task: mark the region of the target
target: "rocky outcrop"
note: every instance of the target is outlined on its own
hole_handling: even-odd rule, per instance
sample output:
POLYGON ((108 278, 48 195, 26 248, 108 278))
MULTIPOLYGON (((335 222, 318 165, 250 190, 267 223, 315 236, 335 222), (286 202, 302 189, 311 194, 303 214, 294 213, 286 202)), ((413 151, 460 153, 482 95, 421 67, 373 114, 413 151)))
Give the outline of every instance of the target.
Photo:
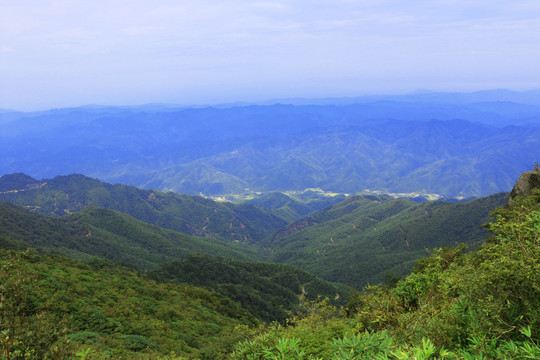
POLYGON ((522 173, 520 177, 516 182, 508 198, 506 204, 506 208, 514 204, 516 197, 523 196, 528 196, 532 194, 532 190, 536 188, 540 188, 540 169, 535 168, 535 170, 522 173))

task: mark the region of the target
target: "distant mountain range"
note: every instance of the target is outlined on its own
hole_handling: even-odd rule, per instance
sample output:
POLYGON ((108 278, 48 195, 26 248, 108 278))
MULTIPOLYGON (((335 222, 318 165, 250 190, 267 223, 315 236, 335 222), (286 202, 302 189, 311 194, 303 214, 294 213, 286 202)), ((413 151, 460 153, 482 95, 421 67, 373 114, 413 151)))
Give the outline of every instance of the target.
POLYGON ((303 98, 295 98, 275 99, 263 104, 268 105, 276 103, 280 103, 300 105, 326 105, 333 104, 340 105, 373 103, 379 101, 387 101, 417 103, 427 103, 461 105, 474 108, 474 104, 481 103, 504 102, 540 106, 540 89, 525 91, 514 91, 503 89, 483 90, 471 92, 439 92, 420 89, 407 94, 389 95, 367 95, 354 97, 324 98, 313 99, 303 98))
POLYGON ((155 105, 136 107, 86 107, 54 110, 32 113, 0 112, 0 174, 23 172, 38 178, 79 173, 110 182, 117 182, 161 190, 171 190, 181 193, 214 195, 295 190, 314 187, 341 193, 357 193, 366 189, 402 193, 415 192, 434 193, 449 197, 464 196, 481 196, 511 189, 513 180, 540 158, 540 108, 535 92, 517 93, 502 91, 465 94, 428 93, 389 97, 371 97, 331 100, 341 105, 283 105, 192 108, 179 108, 155 105))

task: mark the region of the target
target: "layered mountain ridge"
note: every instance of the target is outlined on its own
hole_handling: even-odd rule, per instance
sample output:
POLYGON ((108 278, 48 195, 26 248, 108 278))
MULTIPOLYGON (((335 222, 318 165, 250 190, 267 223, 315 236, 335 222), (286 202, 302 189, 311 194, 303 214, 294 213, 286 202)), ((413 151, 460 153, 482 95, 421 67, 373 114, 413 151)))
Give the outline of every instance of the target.
POLYGON ((508 190, 519 175, 538 159, 540 146, 540 109, 536 105, 505 102, 491 102, 472 105, 468 103, 417 103, 395 101, 345 105, 283 105, 185 109, 125 108, 80 108, 25 114, 2 125, 0 148, 0 168, 4 174, 22 172, 38 177, 51 177, 61 174, 81 173, 105 181, 180 193, 214 195, 296 190, 314 188, 343 193, 357 193, 366 189, 400 193, 430 193, 448 197, 465 196, 482 196, 508 190))
MULTIPOLYGON (((360 287, 369 281, 380 282, 389 273, 400 276, 409 272, 415 260, 425 256, 426 249, 462 242, 473 245, 481 243, 487 234, 479 226, 487 221, 489 212, 504 203, 506 193, 457 203, 439 201, 419 202, 382 195, 354 195, 344 199, 322 196, 314 199, 305 193, 306 201, 283 194, 271 194, 251 201, 261 207, 247 203, 241 204, 221 203, 198 196, 165 193, 118 184, 112 185, 80 175, 60 176, 52 179, 36 180, 21 173, 0 177, 0 201, 7 201, 30 210, 27 216, 45 215, 59 217, 24 221, 30 223, 45 221, 48 225, 37 228, 53 228, 82 222, 83 226, 61 231, 60 242, 61 253, 85 254, 84 244, 94 240, 93 250, 101 249, 99 253, 85 252, 92 255, 117 254, 119 260, 151 266, 196 252, 237 258, 293 264, 325 279, 360 287), (61 243, 68 239, 70 244, 61 243)), ((13 239, 24 240, 28 235, 12 236, 13 239)), ((31 232, 33 238, 39 238, 39 232, 31 232)), ((18 228, 8 225, 6 229, 18 228)))
POLYGON ((8 201, 46 215, 63 215, 73 213, 88 207, 102 207, 123 212, 143 221, 169 229, 192 235, 243 242, 256 242, 271 234, 276 229, 285 225, 286 221, 270 213, 248 204, 240 205, 216 202, 199 196, 183 195, 170 192, 166 193, 152 190, 147 190, 120 184, 113 185, 81 175, 58 176, 52 179, 37 180, 23 174, 13 174, 0 177, 0 201, 8 201))

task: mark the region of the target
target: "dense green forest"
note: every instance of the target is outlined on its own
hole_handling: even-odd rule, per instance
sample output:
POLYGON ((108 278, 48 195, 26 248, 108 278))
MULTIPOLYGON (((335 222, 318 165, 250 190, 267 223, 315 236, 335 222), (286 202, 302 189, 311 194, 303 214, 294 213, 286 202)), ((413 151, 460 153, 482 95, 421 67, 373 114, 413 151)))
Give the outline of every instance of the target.
POLYGON ((264 244, 267 248, 269 261, 288 263, 302 268, 330 281, 338 281, 360 288, 369 282, 378 283, 390 276, 402 276, 408 273, 417 259, 427 256, 425 250, 461 242, 472 246, 481 244, 488 233, 479 225, 488 221, 489 212, 504 203, 508 194, 501 193, 486 197, 459 203, 452 203, 439 201, 418 203, 405 199, 394 199, 388 196, 350 196, 345 200, 302 219, 280 230, 274 237, 265 239, 264 244))
POLYGON ((231 359, 465 359, 540 359, 540 189, 536 189, 532 196, 520 200, 510 208, 500 208, 493 213, 494 219, 486 227, 492 234, 477 251, 466 252, 463 245, 441 248, 435 251, 428 257, 418 262, 414 272, 391 286, 387 285, 369 286, 355 295, 344 310, 331 306, 325 301, 308 303, 305 312, 290 318, 288 326, 270 325, 252 330, 245 340, 236 345, 231 359))
MULTIPOLYGON (((69 201, 75 212, 65 211, 63 216, 41 214, 39 209, 51 202, 27 203, 27 208, 0 201, 0 349, 4 359, 345 359, 483 359, 538 358, 540 354, 540 190, 492 212, 490 221, 483 229, 479 224, 488 221, 488 212, 503 203, 508 194, 499 194, 464 202, 415 202, 383 196, 352 196, 313 212, 322 203, 308 205, 310 201, 273 194, 261 198, 260 205, 275 213, 255 219, 263 211, 253 205, 238 207, 228 205, 236 217, 253 218, 252 225, 269 219, 284 219, 278 213, 289 213, 291 219, 314 205, 310 214, 258 240, 232 241, 221 235, 198 237, 153 225, 116 210, 91 206, 93 190, 112 186, 82 177, 81 188, 91 184, 90 189, 75 191, 77 177, 60 178, 57 186, 68 180, 69 195, 58 190, 38 192, 47 186, 19 174, 24 191, 4 190, 21 184, 3 182, 3 193, 12 196, 12 200, 49 198, 51 194, 69 201), (345 285, 326 281, 334 276, 356 286, 356 292, 345 285), (305 266, 311 273, 283 262, 305 266), (283 263, 262 263, 261 258, 283 263), (412 274, 400 278, 414 265, 412 274)), ((137 208, 159 214, 158 208, 149 206, 148 195, 178 196, 118 187, 129 191, 130 196, 112 191, 116 202, 128 201, 137 208)), ((194 197, 190 200, 220 213, 213 201, 194 197)))
POLYGON ((237 301, 250 311, 253 316, 266 321, 283 321, 289 312, 298 308, 300 296, 315 298, 319 295, 337 298, 335 304, 345 304, 350 290, 344 285, 332 284, 291 265, 247 262, 231 259, 254 260, 256 253, 247 246, 213 239, 190 236, 144 223, 120 212, 101 208, 87 208, 77 213, 61 217, 51 217, 35 213, 8 203, 0 203, 0 246, 5 249, 25 249, 30 247, 88 262, 96 259, 105 258, 142 271, 153 269, 146 275, 158 281, 184 283, 207 287, 237 301))
MULTIPOLYGON (((40 235, 37 225, 25 229, 7 224, 7 232, 12 238, 32 242, 37 246, 49 248, 58 253, 83 258, 88 255, 101 256, 147 268, 196 252, 245 260, 287 263, 301 268, 329 281, 343 283, 359 288, 368 283, 377 283, 393 276, 402 276, 408 273, 416 260, 427 255, 425 250, 459 241, 469 244, 480 244, 488 233, 479 226, 487 221, 489 211, 503 204, 506 195, 502 193, 459 203, 432 201, 420 203, 406 199, 395 199, 387 195, 323 196, 312 191, 302 192, 291 195, 271 193, 243 204, 222 203, 201 197, 139 189, 124 185, 112 185, 80 175, 61 176, 39 181, 22 174, 0 176, 0 199, 26 208, 34 213, 57 216, 43 221, 54 224, 55 230, 47 230, 45 236, 40 235), (23 231, 17 237, 13 232, 16 228, 23 231), (25 236, 25 232, 34 232, 31 237, 25 236), (51 236, 55 232, 61 232, 60 236, 51 236)), ((17 221, 22 224, 30 221, 17 221)))
POLYGON ((346 305, 351 289, 341 284, 332 284, 294 266, 282 264, 244 262, 232 259, 201 254, 192 254, 183 259, 163 264, 152 270, 146 275, 150 278, 159 281, 190 284, 211 289, 238 302, 255 316, 262 320, 283 322, 290 314, 300 310, 299 298, 306 300, 314 300, 320 297, 329 298, 334 305, 346 305))
POLYGON ((39 181, 22 174, 11 174, 0 177, 0 201, 10 202, 20 206, 27 207, 45 215, 56 215, 60 216, 76 212, 88 207, 101 207, 120 211, 140 220, 154 225, 192 235, 209 237, 217 239, 250 243, 258 241, 270 235, 279 228, 286 225, 287 221, 251 204, 219 203, 203 197, 141 189, 131 186, 119 184, 112 185, 81 175, 58 176, 54 178, 39 181))
POLYGON ((74 358, 101 359, 150 359, 173 354, 210 359, 221 358, 240 338, 233 328, 242 325, 247 326, 255 323, 255 319, 237 303, 216 293, 185 284, 160 284, 137 275, 136 271, 102 260, 84 263, 62 257, 30 252, 17 252, 2 250, 0 254, 0 343, 3 359, 70 359, 74 358))
POLYGON ((0 239, 11 244, 10 248, 15 246, 19 248, 37 247, 82 260, 97 257, 101 257, 134 265, 142 269, 150 268, 167 261, 182 257, 194 252, 202 252, 242 259, 254 259, 255 251, 246 246, 211 238, 191 236, 144 223, 128 215, 116 211, 100 208, 86 208, 79 212, 61 217, 49 217, 6 203, 0 202, 0 239))
MULTIPOLYGON (((262 323, 238 303, 214 291, 174 282, 177 270, 195 264, 191 277, 207 263, 207 270, 226 273, 223 269, 258 269, 258 276, 286 276, 280 272, 264 273, 272 267, 204 256, 158 268, 153 275, 168 282, 157 282, 144 277, 139 270, 100 259, 83 262, 37 251, 1 250, 0 255, 0 348, 5 359, 324 359, 532 359, 540 357, 540 189, 531 196, 521 199, 511 207, 498 209, 493 214, 493 221, 485 226, 492 234, 478 250, 468 251, 461 245, 435 249, 430 256, 419 261, 412 274, 396 282, 367 287, 352 296, 345 306, 333 305, 326 299, 304 300, 284 323, 262 323)), ((17 247, 20 243, 5 235, 2 243, 17 247)), ((220 288, 209 275, 205 286, 220 288)), ((281 278, 274 283, 289 284, 290 280, 281 278)))

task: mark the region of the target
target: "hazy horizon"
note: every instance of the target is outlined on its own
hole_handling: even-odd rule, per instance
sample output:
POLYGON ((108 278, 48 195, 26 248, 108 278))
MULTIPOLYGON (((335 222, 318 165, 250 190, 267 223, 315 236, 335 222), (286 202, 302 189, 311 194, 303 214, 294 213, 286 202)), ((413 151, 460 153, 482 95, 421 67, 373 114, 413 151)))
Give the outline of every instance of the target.
MULTIPOLYGON (((343 105, 368 103, 382 101, 400 101, 409 97, 420 96, 441 95, 441 96, 464 95, 466 100, 462 100, 463 103, 470 103, 474 102, 466 97, 481 94, 501 92, 509 92, 513 94, 527 94, 540 92, 540 88, 534 88, 525 90, 501 89, 483 89, 472 91, 433 91, 426 89, 418 89, 410 92, 394 93, 372 93, 344 96, 310 97, 302 96, 276 98, 262 98, 258 100, 248 101, 241 99, 233 100, 229 102, 170 103, 162 102, 118 103, 87 103, 69 104, 65 106, 47 107, 41 107, 22 109, 0 107, 0 111, 28 113, 80 108, 123 108, 127 109, 132 108, 141 108, 146 107, 157 110, 169 108, 172 109, 216 107, 259 106, 268 106, 281 104, 288 105, 343 105)), ((530 105, 540 106, 540 99, 537 101, 530 101, 530 95, 528 100, 519 99, 517 102, 530 105)), ((490 101, 511 101, 505 96, 494 96, 490 101)), ((436 99, 433 103, 439 103, 436 99)))
POLYGON ((405 94, 417 90, 470 92, 487 89, 507 89, 522 91, 540 88, 540 72, 536 71, 540 58, 540 3, 529 1, 422 1, 408 2, 363 0, 278 1, 180 1, 164 0, 157 2, 119 0, 86 2, 59 0, 47 0, 37 3, 0 0, 0 108, 26 111, 79 106, 88 104, 111 105, 135 105, 153 103, 196 105, 265 101, 278 98, 295 98, 351 97, 375 94, 405 94))

